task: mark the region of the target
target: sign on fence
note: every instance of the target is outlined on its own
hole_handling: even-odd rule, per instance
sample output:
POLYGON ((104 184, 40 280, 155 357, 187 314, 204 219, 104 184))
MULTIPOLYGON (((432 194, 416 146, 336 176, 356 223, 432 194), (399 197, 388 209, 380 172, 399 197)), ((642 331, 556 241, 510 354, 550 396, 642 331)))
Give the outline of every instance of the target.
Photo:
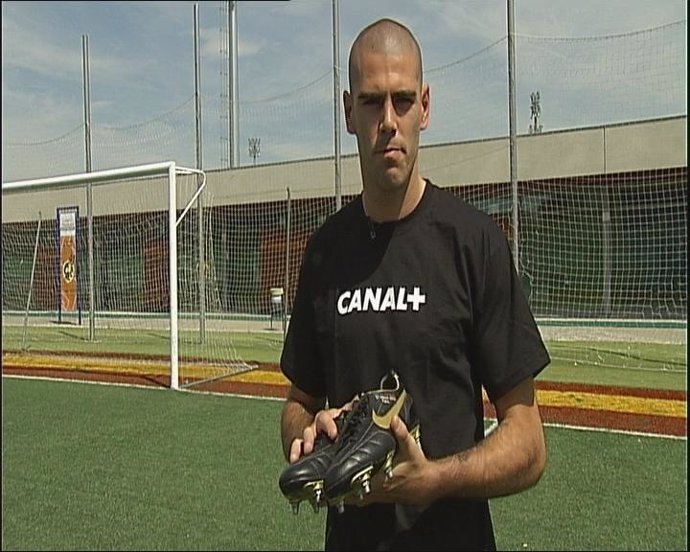
POLYGON ((78 307, 77 264, 77 225, 79 217, 78 207, 57 208, 57 214, 59 233, 58 245, 59 273, 59 312, 74 312, 78 307))

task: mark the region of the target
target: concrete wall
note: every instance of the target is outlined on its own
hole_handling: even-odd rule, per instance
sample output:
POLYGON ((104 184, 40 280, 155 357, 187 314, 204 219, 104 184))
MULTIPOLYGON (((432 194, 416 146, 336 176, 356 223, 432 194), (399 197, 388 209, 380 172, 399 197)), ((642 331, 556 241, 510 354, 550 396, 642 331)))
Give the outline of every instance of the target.
MULTIPOLYGON (((687 115, 649 121, 519 136, 517 142, 518 180, 529 180, 679 167, 687 165, 687 115)), ((208 171, 207 178, 206 204, 218 205, 279 201, 286 199, 288 187, 293 199, 312 197, 331 197, 335 195, 333 158, 328 158, 228 170, 208 171)), ((422 147, 420 153, 421 173, 441 187, 510 181, 509 138, 501 138, 422 147)), ((94 187, 94 215, 167 209, 165 182, 160 180, 94 187)), ((39 209, 43 218, 54 218, 56 206, 79 206, 81 215, 86 215, 86 200, 84 190, 58 190, 49 192, 3 194, 2 211, 3 222, 36 220, 39 209)), ((351 155, 341 158, 341 189, 343 195, 355 194, 362 190, 357 156, 351 155)), ((179 197, 190 197, 193 183, 189 178, 188 187, 181 184, 179 197)))

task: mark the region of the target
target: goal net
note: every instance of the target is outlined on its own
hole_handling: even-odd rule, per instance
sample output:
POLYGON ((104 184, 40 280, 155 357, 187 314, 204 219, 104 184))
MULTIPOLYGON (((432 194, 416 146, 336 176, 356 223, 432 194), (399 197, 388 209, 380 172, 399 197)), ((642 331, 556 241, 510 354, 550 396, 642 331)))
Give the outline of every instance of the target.
POLYGON ((107 372, 153 379, 176 389, 252 368, 250 364, 240 359, 232 335, 232 327, 221 318, 212 316, 208 306, 216 294, 211 266, 210 210, 204 208, 205 172, 167 162, 3 184, 3 225, 2 240, 3 272, 3 363, 30 366, 36 368, 107 372))
MULTIPOLYGON (((630 377, 620 367, 685 375, 687 363, 687 156, 685 152, 687 116, 687 21, 682 20, 616 35, 571 36, 554 25, 555 36, 532 36, 518 23, 516 30, 516 195, 511 184, 507 74, 507 38, 503 22, 472 52, 461 47, 425 63, 424 79, 432 89, 431 125, 421 136, 420 168, 435 184, 450 189, 493 217, 516 247, 520 276, 554 361, 563 360, 575 378, 584 365, 615 366, 609 381, 619 383, 630 377)), ((220 142, 206 139, 204 167, 211 181, 202 193, 203 209, 194 204, 177 225, 178 330, 181 385, 195 380, 187 368, 212 358, 230 372, 257 364, 259 347, 276 369, 283 338, 281 316, 289 316, 301 258, 307 238, 335 208, 332 73, 315 67, 309 76, 294 71, 271 84, 247 74, 238 104, 238 144, 256 144, 257 148, 238 147, 239 166, 228 169, 228 96, 204 95, 205 121, 215 139, 214 115, 222 114, 220 142)), ((19 343, 31 348, 41 315, 52 332, 51 348, 65 348, 72 340, 65 332, 76 330, 85 347, 94 347, 88 339, 87 237, 83 187, 72 186, 73 196, 44 205, 22 192, 21 209, 3 205, 3 306, 16 317, 19 343), (77 268, 79 311, 58 311, 55 286, 56 208, 79 205, 79 264, 77 268)), ((165 323, 169 294, 167 189, 158 175, 159 189, 130 182, 103 185, 123 190, 93 203, 109 207, 94 219, 95 341, 103 340, 105 327, 122 332, 136 323, 146 330, 123 335, 164 343, 149 325, 165 323), (128 203, 118 208, 113 196, 128 203)), ((95 124, 92 129, 94 152, 99 168, 167 158, 194 165, 195 125, 194 102, 189 99, 153 119, 123 127, 95 124)), ((79 126, 57 138, 40 141, 22 126, 7 134, 13 142, 3 141, 3 175, 13 180, 76 172, 83 162, 83 128, 79 126)), ((342 205, 362 189, 354 136, 347 135, 340 105, 342 205)), ((198 175, 177 175, 178 209, 196 192, 198 175)), ((341 89, 348 88, 346 65, 339 68, 341 89)), ((556 22, 568 13, 546 14, 556 22)), ((323 33, 324 46, 330 48, 330 33, 323 33)), ((279 8, 289 15, 294 2, 279 8)), ((128 355, 131 343, 120 346, 128 355)))

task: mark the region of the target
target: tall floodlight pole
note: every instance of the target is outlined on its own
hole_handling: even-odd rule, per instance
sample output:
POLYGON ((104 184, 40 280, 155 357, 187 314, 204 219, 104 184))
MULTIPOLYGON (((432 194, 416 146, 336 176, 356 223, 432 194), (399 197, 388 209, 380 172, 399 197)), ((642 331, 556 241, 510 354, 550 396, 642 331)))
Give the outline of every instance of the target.
POLYGON ((239 136, 238 81, 238 43, 237 20, 237 1, 230 0, 228 5, 229 51, 229 94, 230 102, 229 131, 228 135, 230 143, 230 168, 237 168, 239 165, 239 136))
POLYGON ((227 12, 228 6, 227 0, 220 0, 219 4, 220 8, 219 49, 220 71, 220 101, 219 114, 220 130, 219 134, 220 144, 220 169, 228 169, 230 165, 230 131, 229 120, 230 104, 228 78, 228 70, 230 65, 229 58, 229 33, 228 24, 229 20, 227 12))
POLYGON ((195 122, 196 168, 202 170, 202 116, 200 88, 201 84, 201 79, 199 33, 199 4, 195 3, 193 12, 194 34, 194 67, 195 89, 195 122))
POLYGON ((519 230, 518 211, 517 156, 516 121, 515 78, 515 55, 514 32, 514 0, 507 0, 507 21, 508 33, 507 37, 508 51, 508 85, 509 93, 509 124, 510 144, 509 148, 510 166, 510 175, 512 194, 512 215, 511 219, 513 259, 516 270, 519 272, 519 243, 518 234, 519 230))
MULTIPOLYGON (((90 86, 89 57, 89 50, 88 35, 84 34, 82 37, 82 62, 83 84, 84 119, 85 143, 85 170, 87 173, 92 172, 91 135, 90 86)), ((92 183, 88 180, 86 188, 88 238, 88 253, 89 267, 88 271, 89 279, 89 341, 95 341, 95 305, 94 280, 93 235, 93 212, 92 183)))
POLYGON ((340 210, 342 201, 341 180, 341 168, 340 119, 340 72, 339 63, 340 59, 339 50, 339 9, 338 0, 332 0, 333 51, 333 100, 334 122, 334 178, 336 207, 336 211, 340 210))
MULTIPOLYGON (((198 275, 199 285, 198 291, 199 307, 199 335, 200 343, 205 343, 206 301, 206 294, 205 283, 206 273, 205 250, 203 222, 203 192, 197 197, 197 222, 199 271, 198 275)), ((202 171, 202 115, 200 90, 201 80, 199 34, 199 5, 195 2, 193 11, 194 33, 195 96, 196 168, 202 171)))

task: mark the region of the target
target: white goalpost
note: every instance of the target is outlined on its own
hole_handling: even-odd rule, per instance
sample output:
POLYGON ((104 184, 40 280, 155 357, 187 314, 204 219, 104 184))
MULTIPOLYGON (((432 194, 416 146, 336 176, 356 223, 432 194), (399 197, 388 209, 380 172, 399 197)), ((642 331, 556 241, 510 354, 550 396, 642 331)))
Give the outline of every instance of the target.
MULTIPOLYGON (((112 185, 128 182, 127 188, 113 188, 107 196, 102 196, 98 207, 102 216, 119 203, 124 205, 125 212, 135 209, 137 188, 147 187, 146 193, 155 195, 167 187, 167 221, 169 308, 169 354, 170 388, 180 389, 179 358, 178 259, 178 227, 202 193, 206 184, 206 174, 201 170, 179 166, 173 161, 164 162, 45 178, 2 183, 3 204, 15 194, 23 194, 19 200, 12 202, 10 212, 19 220, 29 220, 19 212, 23 210, 29 213, 56 209, 56 206, 74 205, 77 215, 71 226, 73 232, 65 234, 74 238, 79 217, 79 208, 90 195, 94 186, 112 185), (194 177, 186 186, 190 190, 185 194, 178 194, 178 179, 182 176, 194 177)), ((85 258, 85 251, 77 253, 75 244, 72 250, 74 258, 60 259, 59 268, 58 291, 52 290, 59 296, 57 308, 60 315, 78 310, 80 324, 85 294, 89 308, 90 340, 95 339, 93 335, 95 292, 83 284, 72 293, 80 298, 71 307, 67 306, 65 289, 75 278, 79 258, 85 258)), ((29 285, 26 302, 31 303, 41 220, 39 216, 29 285)), ((58 206, 57 236, 53 233, 52 241, 59 240, 62 248, 62 218, 58 206)), ((87 208, 81 210, 82 216, 89 217, 89 228, 94 214, 87 211, 91 202, 87 200, 87 208)), ((3 227, 7 218, 3 205, 3 227)), ((93 265, 80 272, 94 270, 93 265)), ((50 262, 44 271, 50 273, 50 262)), ((121 223, 124 232, 127 221, 121 223)), ((3 304, 3 323, 6 314, 3 304)), ((89 248, 93 245, 89 236, 89 248)), ((5 242, 3 238, 3 253, 5 249, 5 242)), ((139 301, 147 299, 140 296, 139 301)), ((159 201, 164 199, 158 194, 159 201)))

